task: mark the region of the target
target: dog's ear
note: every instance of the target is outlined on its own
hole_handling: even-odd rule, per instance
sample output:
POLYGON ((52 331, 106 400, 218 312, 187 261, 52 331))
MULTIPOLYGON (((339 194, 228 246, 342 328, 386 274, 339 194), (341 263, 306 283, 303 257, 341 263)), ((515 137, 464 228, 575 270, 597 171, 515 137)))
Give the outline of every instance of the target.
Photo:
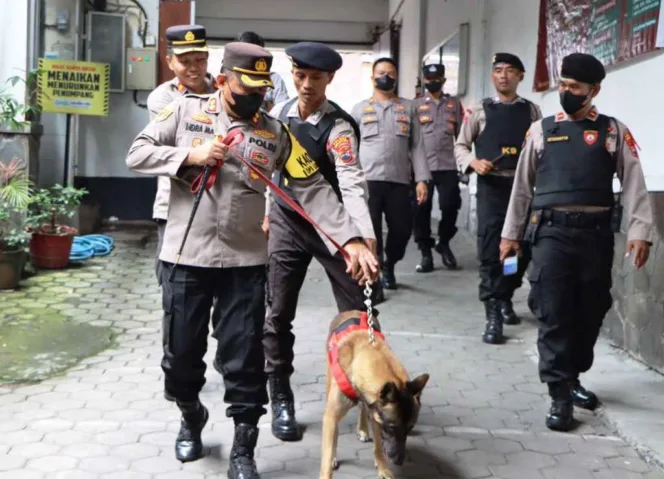
POLYGON ((409 392, 415 396, 419 396, 427 383, 429 379, 429 374, 425 373, 408 382, 407 383, 407 388, 409 392))
POLYGON ((399 393, 397 385, 393 382, 390 381, 385 384, 381 390, 380 395, 380 400, 382 404, 385 404, 397 402, 399 393))

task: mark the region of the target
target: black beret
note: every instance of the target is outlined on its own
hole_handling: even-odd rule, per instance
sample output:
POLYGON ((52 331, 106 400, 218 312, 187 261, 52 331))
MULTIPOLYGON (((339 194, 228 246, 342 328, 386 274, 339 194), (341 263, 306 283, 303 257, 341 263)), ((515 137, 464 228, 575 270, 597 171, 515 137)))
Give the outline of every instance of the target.
POLYGON ((443 64, 429 64, 427 65, 423 65, 422 70, 424 78, 436 77, 440 77, 445 75, 445 68, 443 64))
POLYGON ((508 53, 496 53, 493 57, 492 63, 494 65, 502 63, 505 63, 519 69, 523 72, 525 72, 525 68, 520 58, 515 55, 508 53))
POLYGON ((606 75, 604 66, 597 58, 591 55, 582 53, 573 53, 563 58, 561 72, 561 77, 577 80, 577 81, 590 84, 599 83, 604 79, 606 75))
POLYGON ((338 52, 324 44, 316 42, 300 42, 286 48, 285 52, 290 58, 294 66, 300 68, 310 68, 327 72, 336 72, 342 65, 343 61, 341 56, 338 52))
POLYGON ((174 54, 179 55, 194 51, 201 51, 206 52, 208 51, 206 35, 206 29, 198 25, 177 25, 168 28, 165 33, 168 46, 173 48, 174 54))
POLYGON ((274 87, 270 77, 270 70, 272 65, 273 57, 271 53, 265 49, 257 45, 243 42, 233 42, 225 45, 222 66, 240 74, 240 80, 246 85, 250 87, 274 87))

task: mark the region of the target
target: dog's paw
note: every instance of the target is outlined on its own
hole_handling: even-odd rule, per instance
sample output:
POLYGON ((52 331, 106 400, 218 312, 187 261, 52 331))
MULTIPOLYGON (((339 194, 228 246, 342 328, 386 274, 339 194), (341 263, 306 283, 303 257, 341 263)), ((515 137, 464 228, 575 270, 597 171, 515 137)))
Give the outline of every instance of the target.
POLYGON ((338 470, 339 466, 339 463, 337 459, 335 458, 334 457, 332 464, 332 469, 334 470, 338 470))
POLYGON ((394 479, 394 477, 391 472, 389 468, 385 465, 377 462, 375 462, 375 466, 378 471, 378 475, 379 479, 394 479))
POLYGON ((361 442, 366 443, 371 442, 372 439, 371 438, 367 432, 362 431, 358 431, 357 436, 358 440, 361 442))

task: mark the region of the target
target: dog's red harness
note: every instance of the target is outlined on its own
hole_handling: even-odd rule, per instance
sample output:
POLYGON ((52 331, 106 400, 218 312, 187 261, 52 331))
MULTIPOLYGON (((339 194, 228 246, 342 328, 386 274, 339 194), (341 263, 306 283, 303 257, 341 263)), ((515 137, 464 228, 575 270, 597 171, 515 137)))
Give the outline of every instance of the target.
MULTIPOLYGON (((335 380, 341 391, 350 399, 354 401, 358 401, 358 396, 349 379, 339 363, 339 345, 343 338, 354 331, 368 331, 369 327, 368 320, 368 315, 363 311, 360 318, 351 318, 343 323, 332 332, 328 341, 328 362, 335 380)), ((378 330, 374 328, 374 335, 384 340, 384 335, 378 330)))

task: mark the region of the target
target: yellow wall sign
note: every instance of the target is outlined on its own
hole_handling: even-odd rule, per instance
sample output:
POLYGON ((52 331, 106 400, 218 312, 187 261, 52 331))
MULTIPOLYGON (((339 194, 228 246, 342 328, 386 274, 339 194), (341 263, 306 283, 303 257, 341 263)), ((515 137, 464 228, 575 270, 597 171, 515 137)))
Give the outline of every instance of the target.
POLYGON ((109 108, 109 97, 110 65, 102 63, 39 58, 39 71, 38 86, 39 90, 38 101, 43 112, 60 113, 100 116, 107 116, 109 108))

